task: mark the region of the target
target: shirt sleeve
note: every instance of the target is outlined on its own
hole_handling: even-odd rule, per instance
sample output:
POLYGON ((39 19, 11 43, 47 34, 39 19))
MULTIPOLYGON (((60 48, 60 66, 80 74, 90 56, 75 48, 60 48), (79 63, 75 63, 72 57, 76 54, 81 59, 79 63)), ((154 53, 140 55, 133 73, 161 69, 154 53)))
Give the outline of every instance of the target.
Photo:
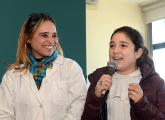
POLYGON ((81 118, 82 112, 84 108, 85 98, 86 100, 87 88, 86 84, 81 67, 75 62, 72 62, 70 66, 70 68, 68 72, 69 74, 69 86, 68 90, 69 98, 69 107, 70 105, 68 112, 68 113, 65 118, 64 120, 80 120, 81 118))
POLYGON ((6 72, 2 79, 2 82, 0 86, 0 120, 15 120, 14 109, 14 93, 13 89, 14 85, 12 81, 13 81, 9 74, 6 72))

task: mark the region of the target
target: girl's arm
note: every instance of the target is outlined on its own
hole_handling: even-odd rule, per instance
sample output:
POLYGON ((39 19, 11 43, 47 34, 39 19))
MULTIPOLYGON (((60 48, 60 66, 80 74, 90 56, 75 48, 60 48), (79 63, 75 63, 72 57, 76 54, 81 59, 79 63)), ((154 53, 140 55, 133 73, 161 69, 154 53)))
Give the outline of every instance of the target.
POLYGON ((89 87, 87 96, 85 104, 83 113, 81 119, 82 120, 99 120, 100 116, 100 98, 95 95, 94 91, 95 87, 94 89, 91 84, 90 87, 89 87))
POLYGON ((165 120, 165 84, 164 80, 160 79, 161 78, 157 78, 157 80, 155 80, 152 84, 152 86, 150 86, 150 89, 153 89, 149 91, 152 93, 149 93, 154 95, 150 97, 150 99, 154 99, 156 101, 156 105, 153 105, 149 100, 149 99, 147 99, 146 95, 143 95, 143 98, 139 101, 137 103, 131 102, 131 107, 138 118, 144 120, 165 120), (156 94, 156 98, 151 98, 155 95, 154 94, 156 94), (159 80, 159 84, 158 82, 159 80), (154 93, 155 92, 157 93, 154 93))

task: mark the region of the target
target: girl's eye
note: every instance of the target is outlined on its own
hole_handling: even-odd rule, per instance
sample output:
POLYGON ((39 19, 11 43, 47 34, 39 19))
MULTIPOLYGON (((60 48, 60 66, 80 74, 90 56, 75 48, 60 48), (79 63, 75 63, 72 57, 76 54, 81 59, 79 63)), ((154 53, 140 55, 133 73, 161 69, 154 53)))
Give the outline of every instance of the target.
POLYGON ((110 48, 114 47, 114 45, 110 45, 110 48))
POLYGON ((122 47, 128 47, 126 45, 122 45, 122 47))

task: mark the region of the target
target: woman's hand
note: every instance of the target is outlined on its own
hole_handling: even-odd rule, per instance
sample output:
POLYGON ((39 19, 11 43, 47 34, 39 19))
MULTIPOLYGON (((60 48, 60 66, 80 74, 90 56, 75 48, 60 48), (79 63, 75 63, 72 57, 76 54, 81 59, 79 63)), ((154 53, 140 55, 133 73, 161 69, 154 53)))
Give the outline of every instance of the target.
POLYGON ((101 97, 101 94, 103 90, 109 90, 112 83, 112 77, 109 75, 106 74, 102 75, 100 79, 98 81, 95 88, 95 94, 97 97, 101 97))
POLYGON ((143 95, 143 92, 139 84, 137 83, 133 83, 129 84, 130 87, 128 89, 129 93, 128 91, 128 97, 132 99, 134 102, 135 103, 142 99, 143 95))

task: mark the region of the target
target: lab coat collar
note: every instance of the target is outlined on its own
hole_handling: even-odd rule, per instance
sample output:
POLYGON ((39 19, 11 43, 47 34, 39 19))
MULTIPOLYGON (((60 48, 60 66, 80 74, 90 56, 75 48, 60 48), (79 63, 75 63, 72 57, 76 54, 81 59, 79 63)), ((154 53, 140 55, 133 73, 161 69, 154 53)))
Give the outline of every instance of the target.
POLYGON ((60 55, 58 55, 54 63, 57 64, 63 64, 64 62, 64 57, 60 55))
POLYGON ((63 64, 64 62, 64 57, 60 55, 58 55, 56 59, 53 63, 53 68, 52 69, 48 68, 47 68, 46 72, 46 76, 43 78, 42 85, 40 86, 44 85, 44 84, 52 74, 56 72, 58 68, 58 64, 63 64))

